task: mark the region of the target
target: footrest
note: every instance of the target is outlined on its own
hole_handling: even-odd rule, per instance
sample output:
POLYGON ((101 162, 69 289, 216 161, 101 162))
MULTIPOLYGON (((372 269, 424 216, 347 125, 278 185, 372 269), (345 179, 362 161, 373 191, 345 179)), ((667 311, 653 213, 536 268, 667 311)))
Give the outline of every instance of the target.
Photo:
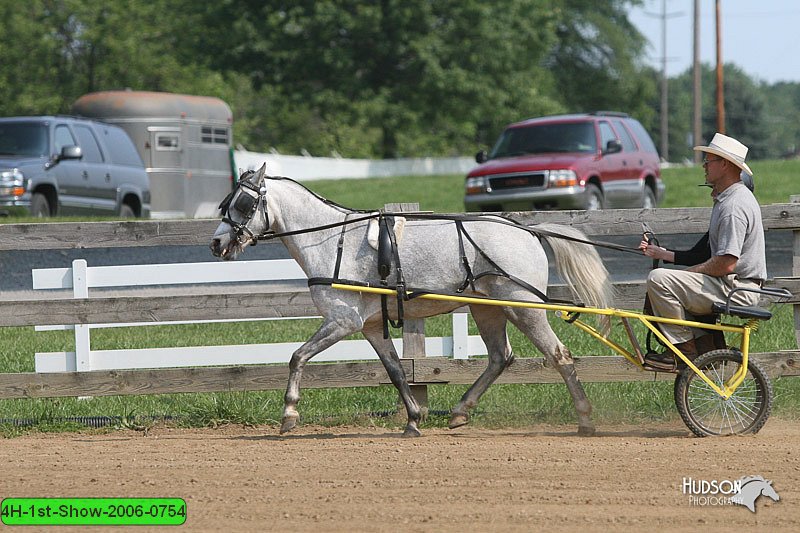
POLYGON ((763 320, 768 320, 772 317, 772 313, 765 309, 758 307, 731 306, 727 308, 725 304, 717 302, 712 305, 712 312, 719 314, 727 314, 743 318, 753 318, 763 320))

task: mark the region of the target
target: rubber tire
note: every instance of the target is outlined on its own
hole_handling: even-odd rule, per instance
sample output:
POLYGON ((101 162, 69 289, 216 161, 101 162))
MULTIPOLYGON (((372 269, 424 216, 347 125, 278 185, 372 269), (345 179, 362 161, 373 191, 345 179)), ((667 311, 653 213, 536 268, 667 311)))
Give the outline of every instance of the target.
POLYGON ((119 218, 135 218, 136 216, 134 210, 127 204, 122 204, 120 207, 119 218))
POLYGON ((657 208, 656 196, 651 187, 646 185, 644 188, 642 195, 641 207, 648 209, 657 208))
MULTIPOLYGON (((771 412, 773 397, 773 389, 769 377, 759 364, 751 359, 748 362, 748 372, 743 383, 738 387, 731 398, 735 398, 749 407, 753 407, 754 416, 739 427, 711 427, 702 421, 693 405, 692 396, 699 395, 707 404, 709 398, 720 401, 717 411, 722 412, 724 408, 722 399, 702 381, 700 377, 688 367, 683 370, 676 379, 674 391, 676 406, 683 421, 694 434, 700 437, 726 435, 755 434, 764 426, 771 412)), ((694 362, 695 366, 703 371, 721 363, 737 365, 731 369, 731 373, 741 365, 742 356, 739 351, 725 349, 711 351, 698 357, 694 362)), ((725 379, 731 375, 726 371, 725 379)), ((714 380, 719 385, 720 380, 714 380)))
POLYGON ((30 213, 32 217, 41 218, 46 218, 51 216, 50 206, 46 196, 40 193, 33 193, 31 198, 30 213))
POLYGON ((601 191, 595 184, 587 184, 585 187, 585 202, 584 206, 585 210, 598 210, 604 208, 604 199, 601 191))

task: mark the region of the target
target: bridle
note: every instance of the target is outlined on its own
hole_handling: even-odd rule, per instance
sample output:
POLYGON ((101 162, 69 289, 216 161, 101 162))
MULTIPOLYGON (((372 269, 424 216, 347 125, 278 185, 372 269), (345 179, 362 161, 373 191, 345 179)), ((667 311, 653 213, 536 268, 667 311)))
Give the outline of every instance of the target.
POLYGON ((267 206, 265 187, 257 188, 246 179, 240 179, 238 187, 229 193, 218 206, 223 214, 222 221, 231 226, 236 241, 243 245, 243 236, 247 235, 252 245, 257 244, 258 240, 267 237, 273 232, 269 230, 269 216, 267 206), (258 212, 262 213, 267 228, 263 234, 255 235, 247 226, 258 212), (231 217, 231 208, 241 216, 242 222, 235 222, 231 217), (232 201, 236 196, 236 202, 232 201))

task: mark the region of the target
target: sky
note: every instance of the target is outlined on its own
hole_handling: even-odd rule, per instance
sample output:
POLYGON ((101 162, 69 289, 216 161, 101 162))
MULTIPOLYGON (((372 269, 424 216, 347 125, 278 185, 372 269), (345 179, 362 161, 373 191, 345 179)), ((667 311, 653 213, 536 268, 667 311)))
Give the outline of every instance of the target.
MULTIPOLYGON (((800 0, 721 0, 722 54, 723 63, 734 63, 753 79, 771 84, 781 81, 800 82, 800 47, 798 33, 800 22, 800 0)), ((629 19, 649 40, 651 44, 647 51, 647 63, 661 70, 663 56, 667 56, 667 76, 672 77, 678 75, 691 66, 693 58, 693 26, 694 0, 666 0, 667 26, 666 55, 663 51, 661 14, 664 0, 644 0, 643 7, 630 10, 629 19)), ((716 64, 715 0, 700 0, 700 61, 712 65, 716 64)))

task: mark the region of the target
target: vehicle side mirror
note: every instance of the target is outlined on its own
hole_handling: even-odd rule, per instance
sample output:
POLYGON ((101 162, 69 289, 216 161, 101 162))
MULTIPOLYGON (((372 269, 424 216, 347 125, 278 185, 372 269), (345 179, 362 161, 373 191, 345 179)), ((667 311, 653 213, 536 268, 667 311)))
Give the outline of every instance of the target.
POLYGON ((616 139, 608 140, 605 150, 603 152, 604 155, 618 153, 622 151, 622 144, 620 140, 616 139))
POLYGON ((478 164, 482 164, 488 160, 488 156, 486 150, 482 150, 476 153, 475 160, 478 164))
POLYGON ((60 155, 59 156, 59 160, 76 159, 82 159, 82 151, 80 147, 75 145, 71 145, 63 147, 60 155))
POLYGON ((82 158, 82 151, 80 147, 75 145, 63 146, 60 154, 52 156, 45 166, 46 170, 53 167, 63 160, 80 159, 82 158))

